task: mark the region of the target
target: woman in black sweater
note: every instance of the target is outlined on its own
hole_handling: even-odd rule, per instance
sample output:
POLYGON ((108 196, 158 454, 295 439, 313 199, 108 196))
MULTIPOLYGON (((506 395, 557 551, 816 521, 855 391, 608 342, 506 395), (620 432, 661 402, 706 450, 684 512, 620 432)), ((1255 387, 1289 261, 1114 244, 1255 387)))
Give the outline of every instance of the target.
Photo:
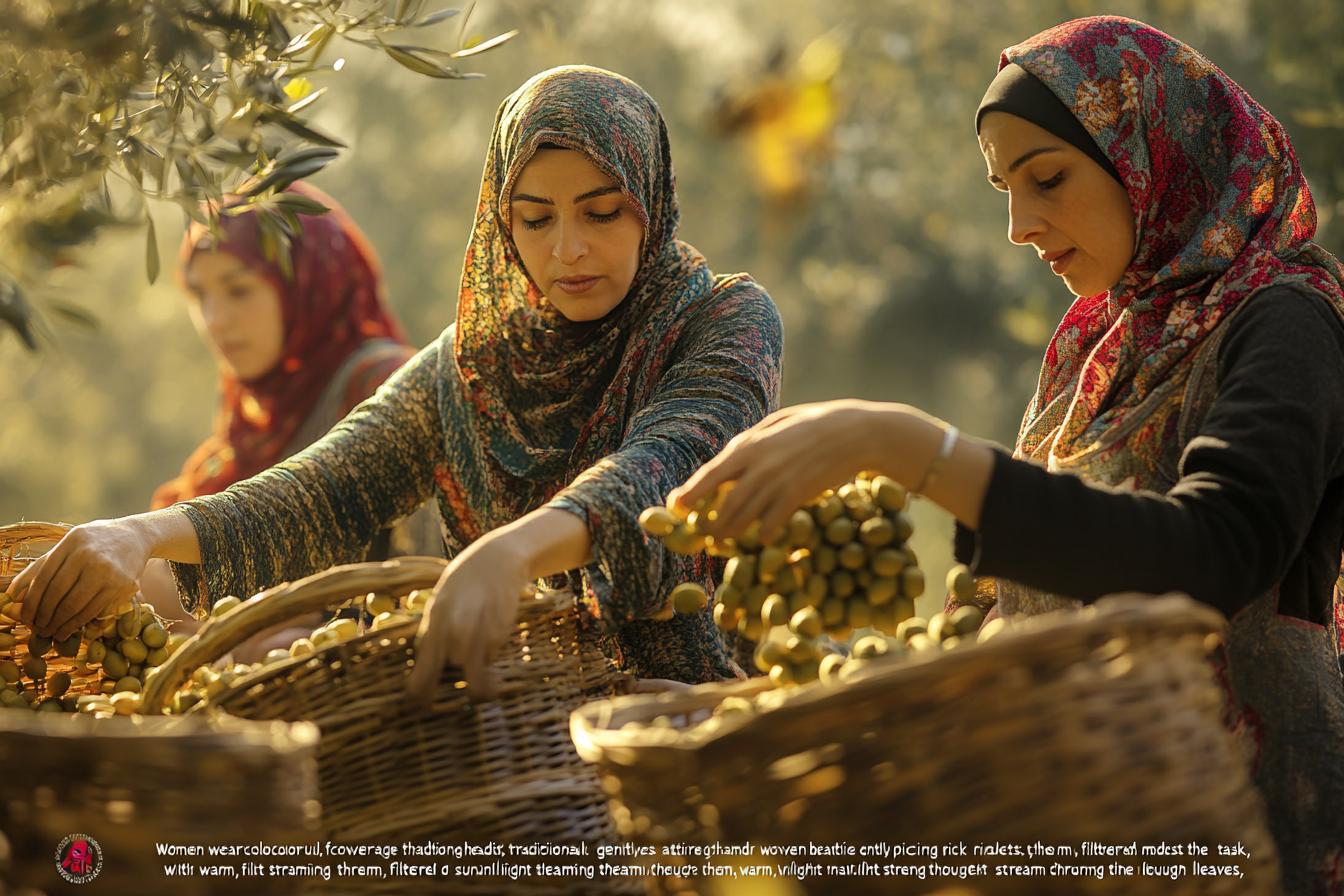
POLYGON ((795 507, 862 470, 880 470, 948 509, 958 519, 957 556, 997 581, 998 613, 1035 613, 1121 591, 1183 591, 1222 610, 1232 621, 1215 661, 1226 696, 1224 721, 1247 745, 1283 861, 1285 889, 1291 894, 1334 893, 1344 880, 1344 696, 1340 659, 1344 606, 1338 592, 1344 512, 1344 268, 1314 243, 1315 209, 1286 133, 1279 123, 1201 55, 1162 33, 1129 19, 1102 17, 1069 22, 1007 50, 976 118, 991 183, 1009 195, 1010 241, 1032 246, 1077 297, 1050 344, 1012 456, 958 435, 957 430, 906 406, 849 401, 787 408, 743 434, 681 489, 678 500, 689 505, 724 482, 738 481, 710 531, 731 536, 758 518, 767 538, 795 507))

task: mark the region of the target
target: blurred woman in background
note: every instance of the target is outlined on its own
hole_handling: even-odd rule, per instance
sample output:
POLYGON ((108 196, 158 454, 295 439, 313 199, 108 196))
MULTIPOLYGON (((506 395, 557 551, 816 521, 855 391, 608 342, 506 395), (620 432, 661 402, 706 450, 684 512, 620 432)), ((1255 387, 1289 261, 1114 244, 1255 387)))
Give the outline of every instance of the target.
POLYGON ((169 559, 185 602, 201 607, 359 558, 373 532, 437 495, 451 559, 426 609, 409 688, 427 704, 446 658, 462 669, 473 694, 493 693, 487 665, 514 629, 521 591, 537 579, 567 573, 589 627, 604 636, 607 653, 637 677, 699 682, 742 677, 708 609, 674 616, 668 601, 674 586, 692 580, 712 590, 716 566, 706 555, 676 556, 641 528, 638 516, 741 432, 778 406, 783 325, 765 290, 744 274, 715 276, 697 250, 675 238, 680 216, 666 124, 654 100, 637 85, 618 75, 582 65, 540 73, 504 101, 496 117, 458 295, 455 323, 319 441, 286 462, 221 492, 149 514, 80 526, 12 583, 10 594, 25 594, 24 619, 42 633, 82 625, 113 601, 124 598, 150 557, 169 559))
POLYGON ((1119 592, 1184 592, 1223 611, 1231 621, 1214 665, 1225 694, 1224 722, 1245 746, 1283 862, 1285 890, 1295 896, 1337 892, 1344 881, 1344 692, 1340 660, 1344 607, 1338 586, 1344 537, 1344 267, 1313 242, 1317 214, 1286 130, 1238 86, 1193 49, 1141 23, 1112 16, 1068 22, 1005 51, 976 121, 991 184, 1008 195, 1010 241, 1032 247, 1077 297, 1051 341, 1013 453, 1001 452, 909 407, 860 401, 789 407, 744 434, 676 494, 688 506, 727 482, 738 482, 708 530, 731 537, 758 517, 768 538, 793 509, 863 470, 880 470, 946 508, 958 519, 957 557, 997 580, 997 613, 1034 614, 1119 592))
MULTIPOLYGON (((266 254, 254 211, 221 215, 218 240, 203 224, 193 222, 184 237, 179 255, 177 281, 189 298, 192 319, 218 364, 220 401, 211 435, 190 455, 179 475, 158 488, 150 505, 156 510, 196 497, 214 494, 295 454, 321 437, 415 353, 386 301, 384 280, 377 255, 357 225, 333 199, 310 185, 294 184, 289 189, 330 209, 326 214, 299 214, 301 230, 292 237, 289 273, 266 254)), ((397 526, 380 530, 369 551, 370 560, 393 553, 443 555, 434 515, 418 512, 397 526)), ((141 590, 159 612, 176 619, 177 592, 164 560, 147 566, 141 590)), ((189 599, 184 609, 201 614, 209 608, 189 599)))

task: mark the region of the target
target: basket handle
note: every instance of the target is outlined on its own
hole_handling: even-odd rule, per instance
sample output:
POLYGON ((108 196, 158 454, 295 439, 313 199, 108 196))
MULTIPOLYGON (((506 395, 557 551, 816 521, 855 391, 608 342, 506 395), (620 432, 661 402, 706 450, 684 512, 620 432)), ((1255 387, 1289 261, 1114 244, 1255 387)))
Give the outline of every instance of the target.
POLYGON ((405 557, 378 563, 361 563, 335 567, 292 583, 285 583, 256 595, 225 616, 211 619, 172 655, 147 682, 140 698, 141 713, 158 715, 172 696, 200 665, 214 661, 254 635, 280 622, 371 592, 380 592, 400 596, 414 590, 433 587, 448 564, 443 559, 427 557, 405 557))

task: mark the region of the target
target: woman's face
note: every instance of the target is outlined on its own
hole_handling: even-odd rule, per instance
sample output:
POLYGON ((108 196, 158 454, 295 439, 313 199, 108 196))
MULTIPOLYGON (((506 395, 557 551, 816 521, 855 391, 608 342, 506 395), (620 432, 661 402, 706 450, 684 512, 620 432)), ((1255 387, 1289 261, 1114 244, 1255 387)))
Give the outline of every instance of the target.
POLYGON ((581 152, 559 149, 545 149, 537 151, 518 176, 511 198, 512 235, 528 274, 553 306, 570 321, 592 321, 604 317, 624 300, 638 270, 645 227, 615 181, 598 170, 581 152))
POLYGON ((189 264, 186 280, 192 298, 191 311, 194 323, 226 372, 243 381, 254 380, 266 374, 280 362, 284 343, 283 311, 279 294, 270 281, 227 251, 196 251, 189 264))
POLYGON ((1009 196, 1009 240, 1017 245, 1031 244, 1076 296, 1103 294, 1120 281, 1135 252, 1135 218, 1126 189, 1086 153, 1031 122, 1007 113, 994 111, 982 117, 979 142, 988 165, 990 183, 1009 196))

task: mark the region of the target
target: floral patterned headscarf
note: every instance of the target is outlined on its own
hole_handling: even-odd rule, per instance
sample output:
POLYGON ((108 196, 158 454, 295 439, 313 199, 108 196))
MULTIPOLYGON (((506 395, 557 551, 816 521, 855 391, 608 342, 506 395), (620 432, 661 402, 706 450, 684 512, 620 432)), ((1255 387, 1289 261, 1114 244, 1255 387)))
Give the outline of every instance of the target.
POLYGON ((1317 224, 1314 204, 1285 129, 1221 71, 1188 46, 1142 23, 1119 17, 1091 17, 1065 23, 1004 51, 999 67, 1015 62, 1047 85, 1073 112, 1118 170, 1136 215, 1136 252, 1121 281, 1107 293, 1078 299, 1065 316, 1047 350, 1037 390, 1020 431, 1015 455, 1045 461, 1053 469, 1091 466, 1099 453, 1123 450, 1136 454, 1135 484, 1144 487, 1143 460, 1155 458, 1180 402, 1147 400, 1187 376, 1196 348, 1252 293, 1268 284, 1298 283, 1316 289, 1344 311, 1344 270, 1335 258, 1311 242, 1317 224))
POLYGON ((712 274, 700 253, 675 238, 679 217, 666 125, 654 100, 637 85, 620 75, 587 66, 565 66, 535 75, 500 105, 488 150, 472 238, 467 251, 458 302, 452 358, 465 400, 443 402, 446 445, 454 478, 439 482, 448 500, 442 508, 450 528, 466 542, 541 505, 576 475, 619 447, 646 387, 644 371, 660 368, 647 360, 669 350, 692 305, 712 290, 712 274), (527 274, 511 236, 510 196, 522 169, 543 142, 578 151, 617 184, 644 225, 645 235, 637 274, 623 302, 598 322, 573 323, 553 308, 527 274))

